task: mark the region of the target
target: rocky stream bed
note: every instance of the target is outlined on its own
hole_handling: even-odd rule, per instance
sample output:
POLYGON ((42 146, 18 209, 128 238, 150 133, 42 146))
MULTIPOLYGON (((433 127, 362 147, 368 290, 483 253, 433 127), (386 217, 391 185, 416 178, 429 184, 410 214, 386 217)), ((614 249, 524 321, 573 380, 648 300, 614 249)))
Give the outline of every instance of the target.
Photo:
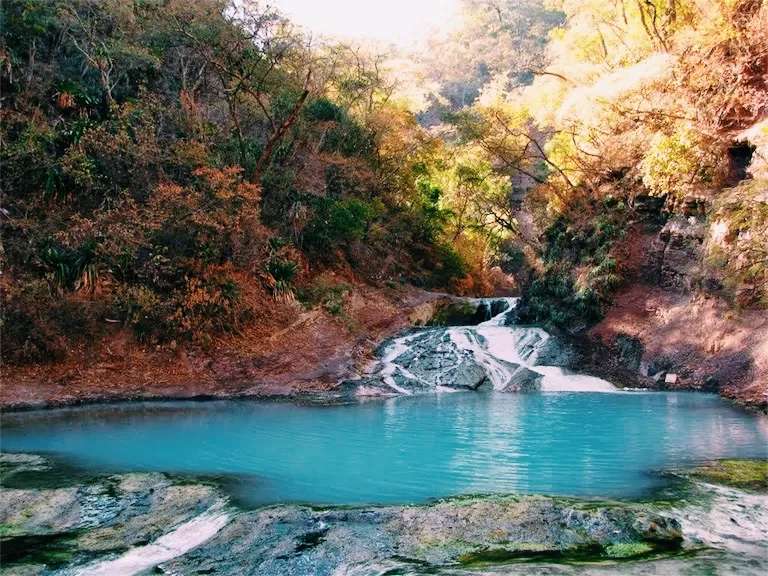
POLYGON ((156 473, 84 476, 39 455, 1 454, 3 488, 0 493, 0 526, 2 541, 2 575, 115 575, 139 574, 197 575, 426 574, 529 574, 534 562, 537 574, 764 574, 768 566, 768 502, 766 498, 766 466, 764 462, 734 462, 729 476, 677 470, 678 484, 655 500, 623 502, 517 495, 472 496, 441 500, 417 506, 355 507, 317 507, 305 505, 277 505, 254 509, 238 508, 215 479, 185 478, 156 473), (745 467, 750 477, 731 486, 713 483, 726 481, 745 467))

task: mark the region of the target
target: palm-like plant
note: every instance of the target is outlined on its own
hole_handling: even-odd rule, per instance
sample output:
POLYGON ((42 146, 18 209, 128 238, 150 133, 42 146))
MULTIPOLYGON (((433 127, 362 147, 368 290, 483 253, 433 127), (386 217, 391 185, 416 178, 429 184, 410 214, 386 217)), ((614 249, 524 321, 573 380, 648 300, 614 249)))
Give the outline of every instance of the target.
POLYGON ((75 291, 84 290, 88 293, 92 293, 95 289, 99 274, 98 259, 95 242, 91 241, 84 244, 77 250, 69 248, 48 245, 42 249, 39 255, 40 260, 52 276, 57 293, 70 289, 75 291))
POLYGON ((59 293, 68 288, 72 272, 73 258, 70 250, 50 246, 46 246, 40 253, 39 257, 45 267, 52 276, 54 285, 59 293))
POLYGON ((299 265, 294 262, 287 260, 271 260, 267 267, 267 279, 275 299, 283 301, 295 301, 295 296, 291 282, 299 271, 299 265))
POLYGON ((88 293, 92 293, 95 289, 99 274, 96 247, 96 242, 90 241, 84 244, 74 253, 72 273, 75 291, 83 289, 88 293))

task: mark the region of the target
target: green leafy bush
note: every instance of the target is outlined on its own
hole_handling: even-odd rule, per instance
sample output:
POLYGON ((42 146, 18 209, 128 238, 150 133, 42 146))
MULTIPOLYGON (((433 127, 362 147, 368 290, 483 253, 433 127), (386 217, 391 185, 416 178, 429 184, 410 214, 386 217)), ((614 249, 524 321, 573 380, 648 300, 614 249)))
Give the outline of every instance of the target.
POLYGON ((303 246, 307 249, 316 253, 320 252, 325 253, 326 258, 330 256, 330 252, 340 247, 344 247, 357 240, 363 239, 373 221, 381 214, 382 206, 377 202, 354 198, 342 199, 331 197, 316 197, 306 199, 312 215, 302 237, 303 246))
POLYGON ((531 284, 525 294, 520 307, 521 320, 527 322, 548 322, 565 329, 581 328, 599 321, 610 304, 621 283, 621 275, 617 262, 611 255, 614 243, 625 237, 627 224, 624 216, 625 208, 623 203, 612 198, 607 198, 602 201, 590 200, 587 204, 573 207, 568 216, 564 215, 556 219, 544 233, 545 251, 544 255, 545 269, 531 284))
POLYGON ((308 102, 303 111, 305 118, 312 122, 340 122, 346 115, 341 107, 335 104, 326 98, 316 98, 308 102))

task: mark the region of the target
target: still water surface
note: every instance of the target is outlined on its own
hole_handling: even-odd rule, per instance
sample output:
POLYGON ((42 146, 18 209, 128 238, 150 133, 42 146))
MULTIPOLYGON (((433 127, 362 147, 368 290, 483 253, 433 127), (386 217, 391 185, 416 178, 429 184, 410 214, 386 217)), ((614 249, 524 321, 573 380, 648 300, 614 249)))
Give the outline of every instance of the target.
POLYGON ((642 496, 665 481, 649 471, 694 464, 711 458, 768 457, 768 419, 735 409, 714 395, 683 393, 651 393, 629 392, 612 394, 584 393, 500 394, 461 393, 429 395, 353 405, 317 407, 280 403, 223 402, 151 403, 45 411, 4 416, 0 446, 3 451, 50 453, 77 467, 95 471, 161 471, 225 476, 237 496, 252 504, 293 501, 341 504, 423 502, 431 498, 461 494, 523 492, 626 498, 642 496))

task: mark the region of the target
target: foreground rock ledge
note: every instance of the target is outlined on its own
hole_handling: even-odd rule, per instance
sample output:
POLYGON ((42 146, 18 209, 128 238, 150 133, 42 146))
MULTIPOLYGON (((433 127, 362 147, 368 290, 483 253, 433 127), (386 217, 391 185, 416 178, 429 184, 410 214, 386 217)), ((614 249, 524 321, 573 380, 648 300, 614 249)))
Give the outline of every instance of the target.
POLYGON ((282 505, 250 511, 235 510, 217 487, 160 474, 126 474, 75 480, 68 484, 51 485, 51 464, 39 456, 0 455, 3 485, 0 495, 0 516, 4 574, 135 573, 262 575, 353 573, 373 573, 406 567, 420 570, 449 569, 510 560, 612 561, 676 553, 683 545, 680 523, 639 504, 584 501, 536 496, 480 496, 445 500, 427 505, 322 509, 306 506, 282 505), (209 533, 203 542, 184 539, 185 528, 204 517, 209 533), (157 565, 146 564, 160 549, 157 565), (145 564, 134 564, 138 556, 145 564))
POLYGON ((447 499, 419 506, 360 507, 356 508, 279 505, 252 510, 237 509, 214 481, 152 473, 88 476, 35 455, 0 454, 0 540, 3 575, 177 575, 218 574, 227 576, 421 574, 672 575, 710 574, 760 576, 768 572, 768 496, 768 462, 729 460, 690 470, 672 471, 684 484, 673 499, 630 503, 533 496, 472 496, 447 499))
POLYGON ((542 497, 474 497, 465 499, 456 499, 419 507, 394 507, 345 510, 316 510, 306 507, 274 507, 240 516, 205 545, 166 565, 170 572, 184 574, 210 570, 223 574, 330 574, 343 569, 361 573, 374 573, 406 566, 428 568, 456 567, 511 560, 553 559, 587 561, 644 556, 678 550, 682 543, 680 527, 676 520, 623 505, 600 504, 590 508, 578 503, 542 497))

